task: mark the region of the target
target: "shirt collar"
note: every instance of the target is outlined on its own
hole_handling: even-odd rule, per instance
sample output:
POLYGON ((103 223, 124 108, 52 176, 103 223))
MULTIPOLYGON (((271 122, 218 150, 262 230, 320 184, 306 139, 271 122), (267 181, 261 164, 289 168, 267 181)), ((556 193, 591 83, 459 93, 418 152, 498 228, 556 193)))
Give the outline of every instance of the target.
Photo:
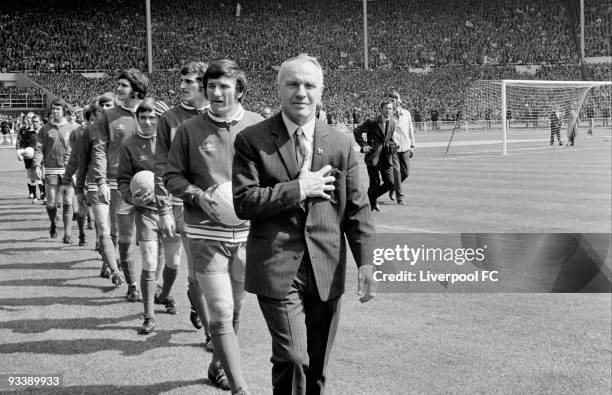
POLYGON ((244 116, 244 112, 243 108, 241 104, 239 104, 239 110, 234 117, 230 121, 220 118, 216 116, 210 111, 210 107, 208 107, 207 115, 214 121, 220 123, 229 123, 236 122, 240 121, 243 117, 244 116))
POLYGON ((132 112, 130 113, 135 113, 137 109, 138 106, 134 107, 135 108, 130 108, 126 106, 122 103, 121 102, 120 107, 121 107, 126 110, 132 112))
POLYGON ((62 126, 66 124, 67 124, 67 119, 63 118, 61 122, 57 123, 55 121, 51 120, 50 121, 51 124, 55 126, 62 126))
POLYGON ((313 117, 313 119, 305 124, 301 126, 297 125, 286 116, 284 112, 282 112, 282 118, 284 123, 292 139, 297 129, 300 127, 305 134, 307 140, 311 141, 314 135, 314 131, 316 122, 316 118, 313 117))
POLYGON ((208 104, 199 109, 191 106, 183 102, 180 102, 180 104, 184 109, 189 110, 194 110, 200 112, 205 112, 203 111, 209 108, 209 106, 208 104))

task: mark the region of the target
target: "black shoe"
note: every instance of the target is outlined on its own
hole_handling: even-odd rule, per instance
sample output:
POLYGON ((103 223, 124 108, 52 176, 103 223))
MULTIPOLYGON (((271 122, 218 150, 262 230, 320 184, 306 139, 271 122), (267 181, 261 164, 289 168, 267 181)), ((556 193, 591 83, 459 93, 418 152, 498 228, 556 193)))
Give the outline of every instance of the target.
POLYGON ((123 274, 119 271, 114 271, 114 273, 111 269, 111 275, 110 277, 112 282, 115 286, 119 286, 123 284, 125 281, 123 277, 123 274))
POLYGON ((150 334, 154 331, 156 327, 156 323, 155 319, 151 318, 145 318, 142 326, 139 331, 139 334, 145 335, 150 334))
POLYGON ((166 312, 169 314, 176 315, 178 311, 176 306, 176 302, 170 297, 167 297, 163 302, 162 304, 164 304, 166 309, 166 312))
POLYGON ((397 204, 400 205, 405 205, 405 202, 403 200, 399 199, 398 198, 397 204))
POLYGON ((228 379, 222 367, 220 366, 214 366, 211 364, 208 369, 208 378, 212 384, 223 390, 228 391, 231 389, 228 379))
POLYGON ((372 211, 380 211, 380 210, 376 201, 376 197, 375 199, 370 193, 368 193, 368 197, 372 211))
POLYGON ((110 278, 112 273, 110 267, 103 263, 100 273, 100 277, 103 278, 110 278))
POLYGON ((128 286, 127 301, 132 302, 137 302, 142 301, 142 299, 140 293, 137 288, 136 285, 132 285, 128 286))
POLYGON ((202 322, 197 312, 193 309, 191 309, 190 316, 190 320, 193 326, 197 329, 201 329, 203 326, 202 322))
POLYGON ((80 236, 79 234, 79 246, 85 246, 86 244, 87 239, 85 234, 81 234, 80 236))
POLYGON ((51 238, 57 238, 56 224, 51 224, 49 232, 51 238))
POLYGON ((204 347, 207 352, 212 353, 214 349, 214 346, 210 337, 211 336, 206 336, 206 341, 205 339, 204 347))
POLYGON ((156 282, 156 287, 154 295, 154 303, 157 304, 163 304, 163 302, 161 300, 161 295, 162 287, 158 284, 156 282))
POLYGON ((70 236, 66 235, 63 238, 63 243, 66 244, 70 244, 72 243, 71 238, 70 236))

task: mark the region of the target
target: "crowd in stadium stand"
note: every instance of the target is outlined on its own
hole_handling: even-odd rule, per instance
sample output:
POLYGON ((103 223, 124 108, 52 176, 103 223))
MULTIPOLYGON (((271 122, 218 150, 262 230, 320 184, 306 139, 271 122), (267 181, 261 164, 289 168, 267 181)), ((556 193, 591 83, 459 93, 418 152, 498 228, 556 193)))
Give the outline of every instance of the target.
MULTIPOLYGON (((505 64, 578 63, 578 49, 575 7, 565 7, 570 3, 551 0, 508 0, 484 1, 462 0, 451 2, 443 0, 420 1, 382 0, 368 3, 370 66, 374 68, 439 66, 446 65, 505 64)), ((324 60, 329 69, 363 68, 362 3, 354 0, 336 0, 331 7, 327 0, 298 0, 278 1, 258 0, 242 1, 239 13, 236 0, 167 1, 151 0, 155 69, 176 68, 189 59, 233 58, 247 69, 268 68, 299 52, 305 52, 324 60)), ((34 0, 9 1, 0 11, 0 69, 69 72, 75 70, 146 68, 146 23, 144 1, 121 0, 96 2, 50 1, 47 7, 39 7, 34 0)), ((587 9, 587 49, 597 55, 610 55, 607 33, 611 9, 590 0, 587 9)))
MULTIPOLYGON (((455 120, 469 82, 479 79, 525 78, 575 80, 583 79, 610 80, 609 68, 599 66, 579 67, 577 39, 578 14, 574 3, 545 0, 446 1, 442 0, 420 1, 380 0, 368 3, 370 71, 363 71, 361 2, 353 0, 335 0, 332 6, 325 0, 259 0, 241 1, 238 8, 236 0, 167 1, 151 0, 154 65, 156 70, 151 76, 151 94, 169 104, 178 102, 177 71, 171 71, 190 59, 205 60, 227 57, 234 59, 247 71, 251 85, 246 100, 247 107, 257 112, 276 103, 275 68, 282 60, 303 51, 319 58, 327 73, 324 105, 330 122, 353 123, 375 113, 381 94, 390 89, 398 89, 406 99, 404 105, 412 110, 415 120, 455 120), (535 75, 520 75, 513 67, 495 65, 531 64, 537 67, 544 62, 535 75), (410 73, 410 68, 433 70, 428 73, 410 73)), ((86 78, 73 71, 80 70, 106 70, 110 74, 128 66, 145 70, 145 1, 118 0, 97 2, 75 2, 67 0, 50 0, 46 8, 37 7, 34 0, 9 1, 0 11, 0 65, 1 70, 28 70, 30 78, 71 104, 84 105, 91 97, 114 89, 114 78, 86 78)), ((587 49, 595 55, 610 54, 608 31, 612 8, 594 0, 585 0, 587 49)))
MULTIPOLYGON (((535 79, 558 80, 610 80, 610 68, 606 65, 591 65, 582 68, 578 66, 543 66, 533 75, 520 74, 511 66, 459 67, 446 67, 434 68, 430 73, 411 73, 404 69, 380 70, 367 71, 354 69, 350 70, 326 70, 326 85, 323 95, 324 108, 330 123, 353 123, 375 114, 381 97, 385 92, 394 89, 402 93, 405 107, 411 110, 416 121, 430 121, 433 113, 437 113, 440 121, 455 120, 470 82, 483 79, 535 79), (587 78, 581 78, 584 72, 587 78)), ((54 92, 68 102, 82 106, 91 98, 100 93, 114 90, 115 77, 105 78, 87 78, 77 74, 43 74, 29 74, 36 82, 54 92)), ((254 111, 260 112, 266 107, 274 108, 277 102, 277 94, 275 86, 276 71, 272 70, 247 71, 250 84, 245 100, 245 106, 254 111)), ((178 102, 177 71, 158 71, 151 75, 151 95, 171 105, 178 102)))

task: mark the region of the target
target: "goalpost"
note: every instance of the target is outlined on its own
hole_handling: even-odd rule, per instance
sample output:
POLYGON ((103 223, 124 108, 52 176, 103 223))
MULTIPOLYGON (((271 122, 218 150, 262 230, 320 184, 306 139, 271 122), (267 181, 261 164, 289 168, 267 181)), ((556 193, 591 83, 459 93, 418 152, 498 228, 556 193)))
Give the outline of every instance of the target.
MULTIPOLYGON (((480 80, 472 83, 467 92, 462 110, 462 120, 467 130, 469 125, 480 125, 481 130, 501 132, 501 149, 503 155, 507 155, 508 145, 508 132, 512 125, 514 130, 521 130, 524 136, 530 137, 528 131, 537 128, 548 130, 548 120, 552 112, 556 112, 563 124, 570 128, 574 126, 587 95, 593 88, 611 86, 612 82, 596 81, 556 81, 534 80, 480 80)), ((448 145, 447 154, 457 130, 462 126, 459 122, 448 145)), ((609 100, 604 105, 609 107, 609 100)))

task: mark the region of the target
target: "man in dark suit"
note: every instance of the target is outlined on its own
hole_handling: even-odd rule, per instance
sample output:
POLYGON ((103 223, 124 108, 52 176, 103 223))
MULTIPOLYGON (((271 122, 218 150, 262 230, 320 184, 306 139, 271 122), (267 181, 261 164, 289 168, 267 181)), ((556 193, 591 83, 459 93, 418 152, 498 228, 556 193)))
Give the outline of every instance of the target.
POLYGON ((324 77, 317 59, 304 55, 284 61, 279 71, 278 84, 282 107, 281 113, 243 130, 236 138, 234 145, 233 176, 234 208, 239 218, 252 220, 247 245, 245 290, 257 294, 260 307, 272 337, 272 381, 274 395, 324 393, 326 366, 337 327, 346 271, 346 237, 360 274, 361 303, 372 299, 375 291, 371 253, 374 241, 374 225, 365 191, 360 187, 358 166, 350 139, 316 119, 315 109, 321 98, 324 77))
POLYGON ((379 211, 377 201, 378 197, 389 191, 395 191, 398 199, 398 204, 403 204, 401 187, 400 170, 396 144, 393 139, 394 132, 397 125, 393 117, 393 99, 385 98, 380 104, 380 115, 373 119, 369 119, 354 129, 353 133, 356 141, 365 155, 364 159, 368 173, 369 181, 368 195, 372 211, 379 211), (366 140, 362 137, 366 132, 366 140))

